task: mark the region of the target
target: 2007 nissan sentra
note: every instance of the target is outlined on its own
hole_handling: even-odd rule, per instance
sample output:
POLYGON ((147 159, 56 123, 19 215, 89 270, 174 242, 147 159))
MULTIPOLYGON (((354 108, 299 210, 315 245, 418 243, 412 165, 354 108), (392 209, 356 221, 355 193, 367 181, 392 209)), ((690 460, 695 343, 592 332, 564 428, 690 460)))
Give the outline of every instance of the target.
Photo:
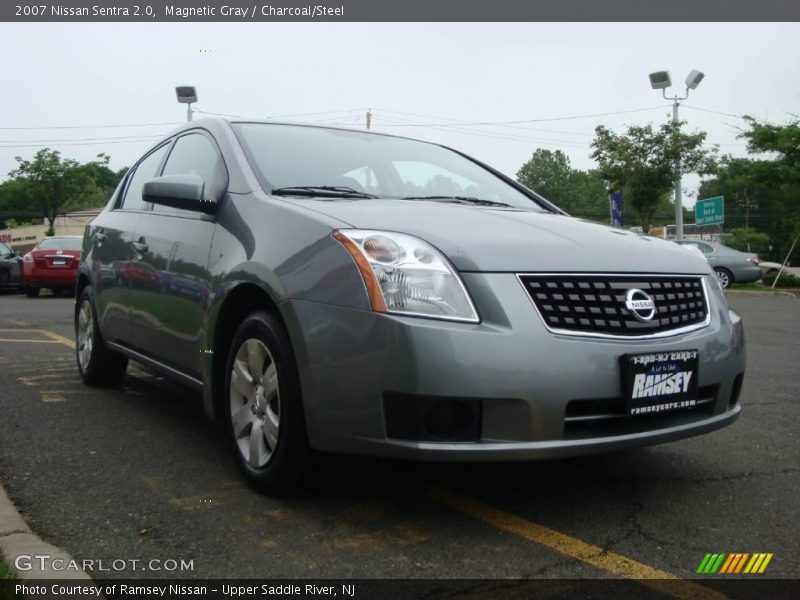
POLYGON ((117 384, 131 358, 202 392, 207 414, 225 423, 238 462, 250 480, 269 492, 287 489, 301 477, 312 450, 434 460, 523 460, 566 456, 660 443, 712 431, 736 421, 746 361, 741 318, 730 308, 708 263, 698 254, 668 242, 569 217, 546 200, 481 162, 440 145, 374 133, 303 125, 206 119, 187 124, 152 148, 135 164, 84 236, 75 310, 78 367, 87 385, 117 384))

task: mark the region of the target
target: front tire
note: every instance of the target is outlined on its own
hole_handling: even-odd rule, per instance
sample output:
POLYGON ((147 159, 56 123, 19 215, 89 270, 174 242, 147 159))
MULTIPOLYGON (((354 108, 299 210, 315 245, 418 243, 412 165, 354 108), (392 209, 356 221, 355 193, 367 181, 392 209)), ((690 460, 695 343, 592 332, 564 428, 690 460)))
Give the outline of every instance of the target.
POLYGON ((727 269, 722 267, 718 267, 714 269, 714 270, 721 287, 724 289, 728 289, 734 281, 732 273, 727 269))
POLYGON ((288 335, 279 320, 267 312, 258 311, 249 315, 237 329, 228 352, 223 408, 228 434, 236 459, 249 481, 262 491, 270 493, 284 493, 292 489, 300 480, 309 460, 309 452, 301 394, 295 362, 288 335))
POLYGON ((76 305, 75 318, 76 342, 76 357, 80 374, 85 384, 93 386, 104 386, 117 384, 124 376, 127 368, 128 358, 108 348, 102 338, 97 322, 95 309, 91 296, 91 286, 85 286, 76 305))

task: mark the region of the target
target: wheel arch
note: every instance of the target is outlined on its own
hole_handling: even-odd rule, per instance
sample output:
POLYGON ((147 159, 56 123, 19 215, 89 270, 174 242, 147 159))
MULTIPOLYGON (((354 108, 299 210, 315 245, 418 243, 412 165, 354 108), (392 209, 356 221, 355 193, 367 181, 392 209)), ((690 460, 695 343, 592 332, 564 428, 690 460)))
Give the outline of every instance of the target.
POLYGON ((77 303, 84 289, 91 283, 89 277, 84 273, 79 273, 76 283, 75 290, 75 298, 77 303))
POLYGON ((252 282, 243 282, 236 285, 226 294, 209 325, 208 338, 211 348, 205 370, 205 379, 204 407, 207 415, 214 419, 220 418, 224 395, 225 371, 229 347, 237 328, 248 315, 257 310, 265 310, 277 318, 287 331, 295 360, 294 346, 285 317, 275 299, 264 287, 252 282))

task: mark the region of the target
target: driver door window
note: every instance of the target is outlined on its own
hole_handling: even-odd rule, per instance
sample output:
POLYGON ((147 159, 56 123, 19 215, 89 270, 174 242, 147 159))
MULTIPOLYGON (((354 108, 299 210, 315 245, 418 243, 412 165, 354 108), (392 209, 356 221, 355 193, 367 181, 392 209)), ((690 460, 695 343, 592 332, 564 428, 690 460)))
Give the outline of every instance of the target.
MULTIPOLYGON (((221 159, 213 143, 204 135, 198 133, 181 136, 176 142, 166 162, 162 175, 189 174, 195 174, 203 177, 206 193, 213 184, 218 169, 221 163, 221 159)), ((153 209, 158 212, 198 218, 197 213, 166 206, 160 205, 153 209)))

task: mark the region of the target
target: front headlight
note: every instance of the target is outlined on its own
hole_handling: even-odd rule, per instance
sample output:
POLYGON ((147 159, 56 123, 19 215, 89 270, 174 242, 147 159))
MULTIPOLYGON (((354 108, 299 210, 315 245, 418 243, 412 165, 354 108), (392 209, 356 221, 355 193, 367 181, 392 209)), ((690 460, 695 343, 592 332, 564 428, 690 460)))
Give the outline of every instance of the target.
POLYGON ((460 278, 444 256, 431 245, 420 239, 406 234, 369 230, 346 229, 335 231, 333 235, 352 255, 364 279, 373 311, 430 317, 457 321, 478 322, 479 318, 470 298, 460 278))

